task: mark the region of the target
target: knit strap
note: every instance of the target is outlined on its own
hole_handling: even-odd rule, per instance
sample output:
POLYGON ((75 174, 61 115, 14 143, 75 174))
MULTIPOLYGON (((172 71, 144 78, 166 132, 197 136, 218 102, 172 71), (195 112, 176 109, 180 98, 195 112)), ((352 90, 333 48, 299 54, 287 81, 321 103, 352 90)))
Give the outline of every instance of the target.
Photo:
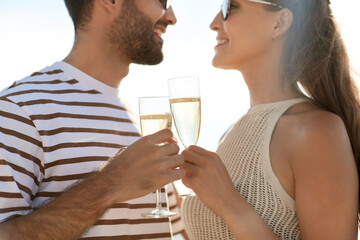
POLYGON ((270 153, 270 146, 271 140, 275 127, 281 116, 290 108, 296 104, 307 101, 307 99, 301 98, 297 98, 299 99, 294 99, 277 103, 273 105, 274 107, 274 112, 269 120, 268 125, 267 131, 265 135, 263 149, 263 159, 264 169, 265 173, 269 178, 277 192, 282 199, 290 208, 295 209, 295 201, 286 191, 281 184, 274 171, 271 164, 270 153))

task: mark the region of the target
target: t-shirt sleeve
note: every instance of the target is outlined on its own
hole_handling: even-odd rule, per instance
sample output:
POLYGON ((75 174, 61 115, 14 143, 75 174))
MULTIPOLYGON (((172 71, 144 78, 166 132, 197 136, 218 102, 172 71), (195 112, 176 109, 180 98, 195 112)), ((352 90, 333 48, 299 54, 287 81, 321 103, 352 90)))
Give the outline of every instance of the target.
POLYGON ((173 234, 175 235, 180 233, 184 231, 184 227, 181 219, 180 210, 179 204, 178 195, 176 191, 175 187, 173 183, 169 184, 168 183, 167 190, 168 194, 169 208, 171 212, 175 212, 178 214, 175 216, 170 218, 172 229, 173 234))
POLYGON ((39 134, 34 124, 26 113, 23 108, 4 97, 0 97, 0 102, 0 223, 19 215, 25 215, 33 211, 32 202, 38 190, 40 181, 43 177, 44 172, 43 155, 43 149, 39 134))

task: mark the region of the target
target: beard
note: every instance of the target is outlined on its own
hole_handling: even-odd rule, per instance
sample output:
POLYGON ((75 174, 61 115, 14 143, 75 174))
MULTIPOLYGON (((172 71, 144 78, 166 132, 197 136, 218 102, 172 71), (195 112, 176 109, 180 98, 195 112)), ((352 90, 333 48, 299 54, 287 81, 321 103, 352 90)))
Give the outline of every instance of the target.
MULTIPOLYGON (((162 46, 162 42, 154 40, 154 25, 149 17, 148 17, 137 8, 135 1, 131 0, 124 0, 121 13, 115 20, 111 27, 109 38, 110 38, 110 43, 114 46, 116 51, 123 55, 127 56, 132 63, 151 65, 159 64, 163 59, 162 46)), ((159 21, 160 24, 167 26, 163 21, 159 21)))

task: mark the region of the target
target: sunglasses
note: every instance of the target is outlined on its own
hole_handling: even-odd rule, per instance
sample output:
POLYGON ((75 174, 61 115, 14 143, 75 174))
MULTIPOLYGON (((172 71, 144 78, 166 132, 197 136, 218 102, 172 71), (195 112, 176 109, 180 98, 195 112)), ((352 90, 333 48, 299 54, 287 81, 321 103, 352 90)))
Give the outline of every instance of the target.
MULTIPOLYGON (((231 0, 223 0, 222 8, 221 12, 222 12, 223 19, 224 21, 227 20, 228 17, 230 12, 231 0)), ((277 7, 277 8, 281 9, 284 7, 278 4, 263 0, 245 0, 247 1, 259 3, 264 4, 271 6, 277 7)))
POLYGON ((159 1, 163 6, 165 10, 169 9, 171 5, 172 1, 173 0, 159 0, 159 1))

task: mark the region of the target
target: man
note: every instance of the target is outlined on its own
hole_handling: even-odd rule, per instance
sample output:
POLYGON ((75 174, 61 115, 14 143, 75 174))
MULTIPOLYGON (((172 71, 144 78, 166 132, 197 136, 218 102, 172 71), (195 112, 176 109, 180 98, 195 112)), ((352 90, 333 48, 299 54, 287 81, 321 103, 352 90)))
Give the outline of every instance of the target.
POLYGON ((139 139, 139 135, 124 106, 118 98, 117 88, 122 80, 128 73, 130 63, 157 64, 163 60, 161 35, 166 31, 167 26, 176 24, 176 18, 171 8, 167 8, 167 2, 162 0, 64 0, 73 20, 76 34, 74 46, 70 53, 62 62, 58 62, 15 83, 0 94, 0 239, 151 239, 171 239, 171 227, 168 219, 144 219, 139 216, 154 207, 154 190, 182 177, 185 171, 176 168, 183 162, 183 158, 178 154, 179 148, 173 140, 171 131, 167 130, 139 139))

